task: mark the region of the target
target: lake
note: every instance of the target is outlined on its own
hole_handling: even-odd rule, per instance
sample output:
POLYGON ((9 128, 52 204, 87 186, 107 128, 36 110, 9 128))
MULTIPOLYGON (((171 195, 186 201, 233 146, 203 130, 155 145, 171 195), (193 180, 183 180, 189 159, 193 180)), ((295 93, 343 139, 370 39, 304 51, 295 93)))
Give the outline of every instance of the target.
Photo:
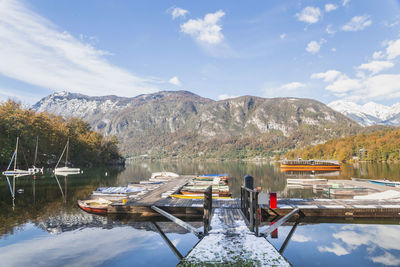
MULTIPOLYGON (((185 174, 230 173, 230 188, 234 196, 239 196, 244 174, 249 174, 255 177, 255 186, 260 186, 264 192, 277 192, 279 197, 316 197, 312 190, 292 189, 286 188, 286 178, 300 175, 280 172, 279 166, 266 162, 248 162, 234 161, 212 162, 178 161, 143 161, 128 163, 125 169, 101 168, 84 169, 83 174, 65 177, 56 177, 49 172, 44 175, 19 177, 14 180, 10 178, 9 182, 18 192, 13 203, 7 179, 2 175, 0 183, 0 266, 19 266, 23 265, 36 266, 116 266, 120 265, 141 266, 175 266, 179 261, 157 230, 156 225, 152 222, 141 222, 126 218, 117 220, 111 217, 92 215, 82 211, 76 205, 78 199, 83 199, 98 187, 122 185, 148 179, 152 172, 169 171, 185 174)), ((295 266, 400 266, 400 220, 355 220, 305 221, 299 223, 282 254, 295 266)), ((334 179, 366 178, 400 180, 400 164, 359 164, 344 164, 341 173, 317 174, 301 174, 307 177, 322 177, 334 179)), ((182 255, 186 255, 198 241, 197 237, 172 223, 166 222, 156 222, 158 226, 182 255)), ((277 236, 267 238, 279 251, 292 228, 292 224, 279 227, 277 236)), ((191 222, 195 227, 202 228, 201 222, 191 222)))

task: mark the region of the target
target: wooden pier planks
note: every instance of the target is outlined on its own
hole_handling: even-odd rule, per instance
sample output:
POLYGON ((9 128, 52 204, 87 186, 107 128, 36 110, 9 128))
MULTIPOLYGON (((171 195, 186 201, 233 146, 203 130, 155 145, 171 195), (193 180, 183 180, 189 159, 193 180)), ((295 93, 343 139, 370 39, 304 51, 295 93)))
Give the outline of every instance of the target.
POLYGON ((240 209, 215 208, 211 220, 211 229, 208 235, 203 238, 189 253, 178 266, 182 266, 225 265, 225 264, 235 266, 243 265, 250 266, 290 266, 286 259, 264 238, 255 236, 248 228, 244 221, 240 209))

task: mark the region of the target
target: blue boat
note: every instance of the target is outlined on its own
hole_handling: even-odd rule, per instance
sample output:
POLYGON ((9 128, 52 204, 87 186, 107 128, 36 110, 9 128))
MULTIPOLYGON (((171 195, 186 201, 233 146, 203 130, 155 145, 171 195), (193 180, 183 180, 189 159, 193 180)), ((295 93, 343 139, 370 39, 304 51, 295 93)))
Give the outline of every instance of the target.
POLYGON ((200 175, 196 177, 225 177, 230 175, 228 174, 208 174, 206 175, 200 175))
POLYGON ((370 180, 370 183, 380 185, 395 187, 400 187, 400 182, 385 180, 370 180))

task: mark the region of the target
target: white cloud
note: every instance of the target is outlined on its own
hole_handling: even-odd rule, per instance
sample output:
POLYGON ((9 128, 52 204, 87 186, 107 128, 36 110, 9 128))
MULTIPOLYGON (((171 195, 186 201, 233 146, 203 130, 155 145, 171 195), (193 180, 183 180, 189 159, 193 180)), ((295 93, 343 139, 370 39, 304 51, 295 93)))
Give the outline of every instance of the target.
POLYGON ((365 97, 369 98, 373 98, 388 99, 400 97, 400 74, 381 74, 379 75, 373 76, 369 78, 364 81, 365 93, 365 97))
POLYGON ((345 6, 351 1, 349 0, 343 0, 342 5, 345 6))
POLYGON ((400 54, 400 39, 397 39, 399 40, 389 42, 387 49, 386 47, 387 58, 389 59, 393 59, 399 56, 400 54))
POLYGON ((330 12, 335 10, 339 7, 338 6, 330 3, 326 4, 325 5, 325 10, 326 12, 330 12))
POLYGON ((312 240, 311 237, 309 237, 296 233, 291 239, 292 241, 297 242, 304 243, 302 242, 307 242, 312 240))
POLYGON ((348 23, 343 26, 342 25, 342 30, 347 31, 359 31, 364 29, 372 24, 372 21, 368 15, 365 15, 361 16, 354 16, 348 23))
POLYGON ((318 41, 313 41, 309 42, 306 48, 306 51, 312 54, 315 54, 319 52, 322 44, 326 42, 323 38, 321 41, 317 42, 318 41))
POLYGON ((318 7, 306 6, 301 12, 296 14, 296 18, 297 17, 299 21, 305 22, 311 24, 318 22, 321 17, 322 17, 322 13, 320 9, 318 7))
POLYGON ((385 55, 384 54, 382 51, 376 51, 373 53, 373 57, 372 55, 373 59, 377 60, 375 59, 380 59, 384 58, 385 55))
POLYGON ((315 73, 311 75, 311 78, 314 79, 322 79, 326 82, 331 82, 333 81, 341 75, 341 72, 336 70, 328 70, 328 71, 321 73, 315 73))
POLYGON ((342 75, 332 83, 325 88, 328 90, 337 93, 343 93, 359 89, 363 86, 359 79, 352 79, 350 78, 346 75, 342 75))
POLYGON ((332 25, 330 24, 326 27, 326 31, 328 34, 332 34, 331 35, 336 33, 336 31, 332 29, 332 25))
POLYGON ((240 97, 238 96, 232 95, 222 94, 218 96, 218 100, 222 100, 234 98, 240 97))
POLYGON ((319 246, 317 247, 320 252, 330 252, 336 254, 338 256, 348 255, 350 252, 346 249, 337 243, 334 242, 332 245, 333 245, 333 247, 323 246, 319 246))
POLYGON ((155 79, 140 77, 109 63, 104 56, 110 53, 95 48, 91 45, 82 42, 67 32, 62 32, 51 22, 29 10, 20 2, 12 1, 0 1, 0 74, 33 85, 58 91, 63 90, 73 91, 90 95, 96 95, 115 94, 127 96, 133 96, 143 93, 148 93, 156 90, 153 85, 155 79))
POLYGON ((222 10, 220 10, 214 13, 209 13, 205 15, 204 19, 198 18, 200 19, 191 19, 185 23, 181 25, 181 31, 193 37, 196 41, 210 45, 220 44, 224 39, 224 35, 222 33, 222 28, 219 23, 221 19, 225 14, 222 10))
POLYGON ((333 52, 336 52, 338 50, 335 48, 331 48, 332 53, 333 52))
POLYGON ((286 34, 284 33, 280 35, 280 37, 281 39, 285 39, 286 38, 286 34))
POLYGON ((372 62, 362 64, 357 68, 362 69, 368 70, 373 74, 375 74, 380 72, 385 69, 390 68, 394 66, 394 63, 390 61, 370 61, 372 62))
POLYGON ((181 83, 178 77, 176 76, 172 77, 171 80, 170 78, 168 82, 173 85, 177 86, 181 86, 181 83))
POLYGON ((400 259, 395 257, 395 256, 387 252, 383 253, 385 254, 379 256, 371 257, 371 260, 375 263, 384 264, 382 265, 391 266, 400 266, 400 259))
POLYGON ((292 83, 288 83, 283 85, 278 89, 283 90, 293 90, 305 87, 306 85, 302 83, 298 82, 290 82, 292 83))
POLYGON ((188 10, 183 9, 178 7, 174 7, 170 9, 169 10, 173 19, 175 19, 179 17, 183 17, 183 18, 189 13, 188 10))

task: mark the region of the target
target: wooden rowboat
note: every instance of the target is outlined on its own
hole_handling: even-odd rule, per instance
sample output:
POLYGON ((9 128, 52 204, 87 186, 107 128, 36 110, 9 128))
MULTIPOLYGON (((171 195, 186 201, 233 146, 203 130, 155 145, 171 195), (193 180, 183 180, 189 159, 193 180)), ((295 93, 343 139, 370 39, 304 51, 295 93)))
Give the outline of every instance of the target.
POLYGON ((90 213, 99 214, 106 214, 107 212, 107 206, 112 202, 104 199, 95 199, 93 200, 78 200, 78 206, 85 211, 90 213))

